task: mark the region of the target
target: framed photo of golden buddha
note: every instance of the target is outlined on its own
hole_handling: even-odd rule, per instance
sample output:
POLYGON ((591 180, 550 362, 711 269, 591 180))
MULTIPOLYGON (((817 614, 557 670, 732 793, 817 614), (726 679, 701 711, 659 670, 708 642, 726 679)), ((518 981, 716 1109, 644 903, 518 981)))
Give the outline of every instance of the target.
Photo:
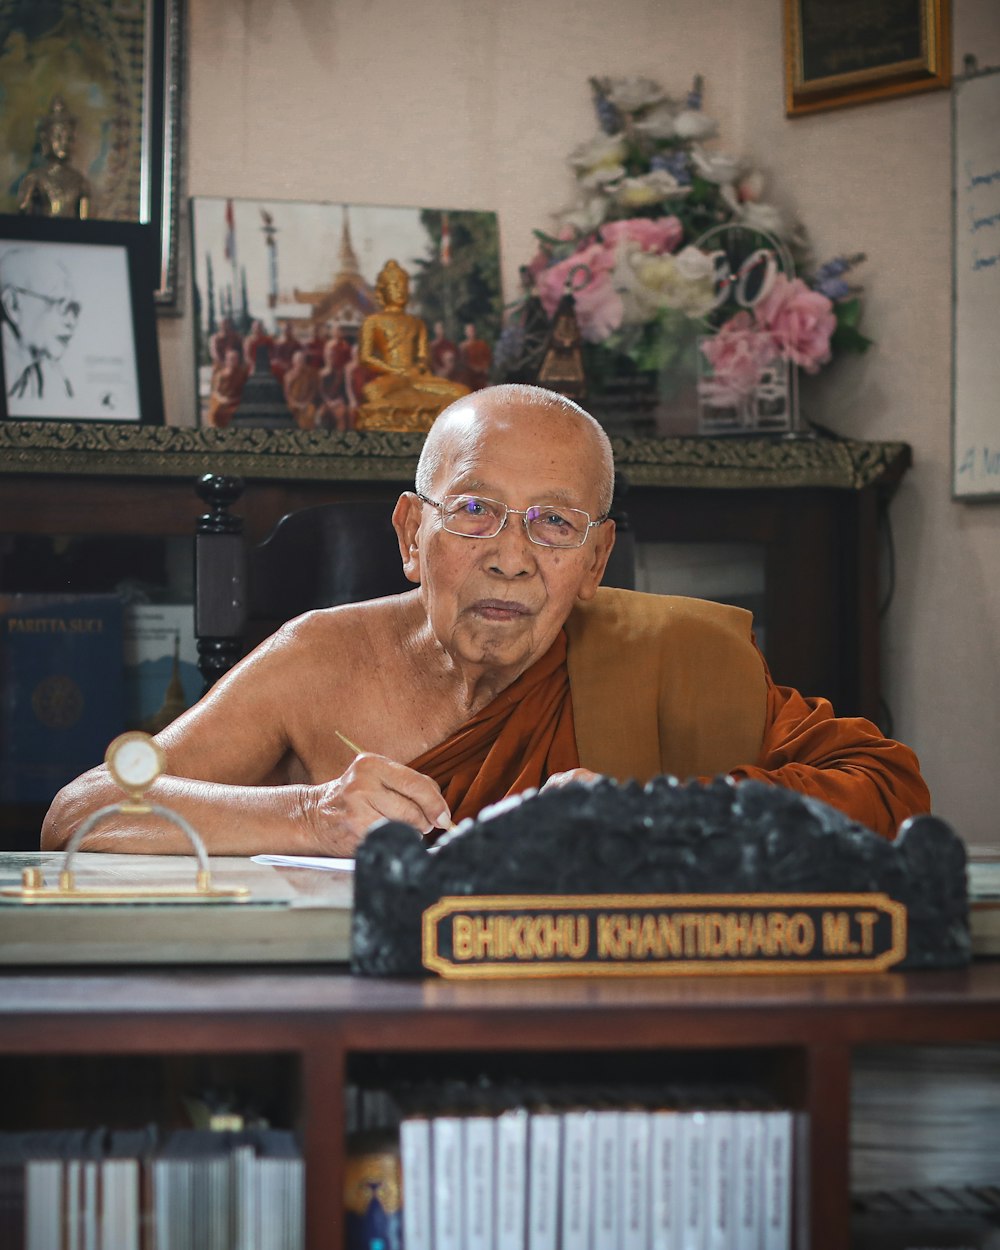
POLYGON ((291 433, 364 430, 422 433, 449 401, 488 384, 503 317, 497 214, 481 211, 205 197, 195 197, 191 204, 195 310, 195 359, 199 426, 208 429, 267 429, 291 433))
POLYGON ((787 115, 793 116, 948 86, 950 82, 950 0, 785 0, 785 70, 787 115))

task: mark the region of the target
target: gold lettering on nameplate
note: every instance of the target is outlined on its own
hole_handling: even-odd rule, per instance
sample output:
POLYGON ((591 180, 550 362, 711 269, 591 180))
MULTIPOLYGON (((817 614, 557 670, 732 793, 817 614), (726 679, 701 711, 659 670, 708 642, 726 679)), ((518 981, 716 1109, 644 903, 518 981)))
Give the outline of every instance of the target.
POLYGON ((527 976, 664 975, 740 972, 883 971, 900 962, 906 955, 907 914, 905 905, 880 892, 869 893, 521 895, 444 897, 424 911, 422 919, 422 961, 425 968, 444 977, 469 978, 527 976))

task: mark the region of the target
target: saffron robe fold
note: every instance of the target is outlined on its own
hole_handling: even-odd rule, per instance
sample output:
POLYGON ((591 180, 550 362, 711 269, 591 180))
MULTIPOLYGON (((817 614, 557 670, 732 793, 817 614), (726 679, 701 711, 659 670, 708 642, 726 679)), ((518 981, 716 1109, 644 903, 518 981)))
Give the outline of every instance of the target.
POLYGON ((562 630, 548 652, 446 741, 427 751, 408 765, 438 782, 455 822, 477 815, 482 808, 506 796, 539 786, 552 774, 574 768, 579 764, 566 659, 566 634, 562 630))
POLYGON ((457 733, 410 764, 439 782, 456 820, 475 814, 485 805, 543 782, 554 773, 581 766, 605 775, 644 782, 661 773, 704 778, 723 773, 775 783, 825 801, 891 839, 904 818, 930 809, 930 798, 914 753, 861 718, 837 718, 827 699, 807 699, 793 689, 775 685, 752 638, 750 612, 706 601, 601 588, 593 601, 577 606, 551 650, 457 733))

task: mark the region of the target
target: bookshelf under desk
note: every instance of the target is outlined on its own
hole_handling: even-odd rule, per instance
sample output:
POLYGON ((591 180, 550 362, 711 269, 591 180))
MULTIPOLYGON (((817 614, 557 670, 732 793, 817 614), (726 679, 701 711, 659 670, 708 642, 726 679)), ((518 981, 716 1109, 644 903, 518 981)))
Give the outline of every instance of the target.
POLYGON ((701 1069, 753 1077, 793 1109, 808 1131, 797 1134, 796 1190, 809 1207, 795 1244, 801 1250, 846 1250, 850 1242, 851 1061, 857 1048, 1000 1044, 1000 962, 980 959, 964 970, 902 974, 723 977, 474 983, 380 981, 352 977, 343 971, 299 966, 10 970, 0 975, 0 1075, 6 1091, 0 1128, 30 1128, 42 1117, 84 1123, 126 1120, 139 1091, 168 1110, 174 1093, 195 1070, 230 1071, 235 1085, 257 1082, 282 1104, 277 1114, 302 1134, 306 1166, 308 1250, 339 1245, 346 1135, 345 1089, 374 1066, 382 1072, 512 1063, 544 1074, 561 1054, 604 1077, 632 1063, 665 1076, 701 1069))

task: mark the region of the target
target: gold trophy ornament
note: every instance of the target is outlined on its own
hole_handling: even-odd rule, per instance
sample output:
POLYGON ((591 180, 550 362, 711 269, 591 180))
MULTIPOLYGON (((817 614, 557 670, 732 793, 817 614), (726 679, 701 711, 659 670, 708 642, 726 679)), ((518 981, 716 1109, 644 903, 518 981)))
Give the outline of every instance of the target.
POLYGON ((429 368, 427 328, 421 317, 405 312, 409 296, 409 279, 405 270, 394 260, 388 260, 377 278, 376 294, 383 311, 369 314, 360 326, 359 363, 375 376, 362 387, 363 404, 358 408, 357 429, 427 432, 439 413, 453 401, 469 393, 469 388, 453 380, 435 375, 429 368))
POLYGON ((166 761, 162 750, 152 737, 140 731, 130 731, 115 738, 107 748, 104 761, 112 778, 126 796, 123 800, 98 809, 83 822, 66 847, 57 886, 45 886, 41 867, 28 867, 23 870, 21 887, 5 887, 0 893, 24 903, 59 904, 169 902, 241 902, 249 900, 250 892, 246 886, 220 887, 212 883, 206 848, 200 836, 183 816, 169 808, 148 801, 146 793, 164 771, 166 761), (71 862, 84 839, 101 820, 112 814, 125 814, 137 817, 154 816, 167 820, 181 828, 191 842, 198 864, 194 887, 81 887, 76 884, 71 862))

